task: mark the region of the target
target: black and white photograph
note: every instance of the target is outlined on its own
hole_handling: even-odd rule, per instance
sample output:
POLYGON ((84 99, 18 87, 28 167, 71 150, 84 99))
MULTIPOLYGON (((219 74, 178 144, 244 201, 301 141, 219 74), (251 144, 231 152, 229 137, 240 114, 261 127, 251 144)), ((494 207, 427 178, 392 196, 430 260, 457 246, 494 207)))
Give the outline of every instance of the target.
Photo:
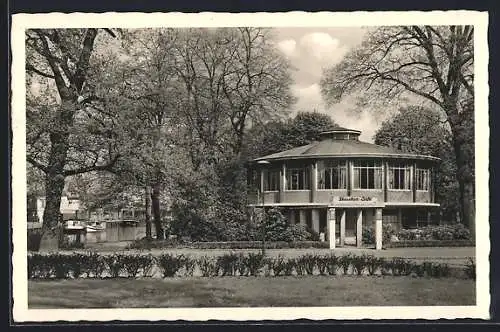
POLYGON ((487 12, 443 11, 439 12, 265 13, 192 13, 16 14, 12 24, 12 215, 14 320, 18 321, 95 320, 223 320, 481 318, 489 318, 488 65, 487 12))

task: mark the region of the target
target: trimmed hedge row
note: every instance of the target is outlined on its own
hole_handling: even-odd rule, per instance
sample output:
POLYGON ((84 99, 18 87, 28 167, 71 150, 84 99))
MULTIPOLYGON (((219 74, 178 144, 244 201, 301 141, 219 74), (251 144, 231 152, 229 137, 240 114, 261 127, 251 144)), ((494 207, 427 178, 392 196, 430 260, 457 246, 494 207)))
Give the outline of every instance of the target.
POLYGON ((402 241, 395 241, 387 244, 387 247, 392 248, 397 248, 418 247, 474 247, 474 241, 470 240, 404 240, 402 241))
MULTIPOLYGON (((127 246, 127 249, 153 249, 176 248, 205 249, 262 249, 262 241, 239 241, 217 242, 187 242, 167 240, 160 241, 154 240, 150 241, 144 240, 139 240, 133 242, 127 246)), ((272 249, 295 248, 301 249, 314 248, 318 249, 323 248, 329 248, 329 242, 311 241, 299 241, 293 242, 279 241, 265 242, 265 249, 272 249)))
POLYGON ((165 278, 177 276, 186 277, 197 275, 204 277, 231 276, 262 276, 343 275, 367 275, 371 276, 380 275, 428 277, 437 278, 455 276, 464 276, 468 278, 475 278, 475 260, 470 259, 464 268, 453 268, 445 263, 425 262, 419 263, 404 258, 396 257, 391 259, 381 258, 366 254, 360 255, 347 254, 336 256, 335 254, 325 255, 306 254, 295 258, 286 258, 282 256, 268 257, 261 253, 228 253, 215 257, 205 256, 194 258, 186 255, 165 253, 161 255, 117 253, 109 255, 102 255, 95 252, 65 254, 57 253, 44 255, 36 253, 28 256, 28 279, 107 278, 125 277, 129 278, 161 276, 165 278))

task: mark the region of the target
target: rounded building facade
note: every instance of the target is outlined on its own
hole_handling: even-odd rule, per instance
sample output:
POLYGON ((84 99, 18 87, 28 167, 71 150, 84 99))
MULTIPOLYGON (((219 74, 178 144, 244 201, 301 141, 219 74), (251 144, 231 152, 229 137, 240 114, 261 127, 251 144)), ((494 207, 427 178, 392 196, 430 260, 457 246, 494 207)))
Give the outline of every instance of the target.
POLYGON ((432 156, 405 153, 391 148, 360 141, 360 131, 344 128, 321 133, 321 139, 310 144, 255 159, 249 163, 248 176, 250 191, 250 207, 282 207, 290 223, 300 223, 319 233, 323 233, 331 248, 348 245, 362 246, 362 226, 375 226, 376 249, 382 249, 382 224, 390 224, 396 229, 413 227, 432 223, 432 211, 439 207, 434 198, 433 172, 440 159, 432 156))

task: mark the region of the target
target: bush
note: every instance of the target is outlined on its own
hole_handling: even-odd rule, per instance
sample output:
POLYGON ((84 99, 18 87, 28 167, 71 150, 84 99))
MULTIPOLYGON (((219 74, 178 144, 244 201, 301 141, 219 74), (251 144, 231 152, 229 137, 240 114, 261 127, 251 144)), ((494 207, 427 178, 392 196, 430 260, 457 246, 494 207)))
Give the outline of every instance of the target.
POLYGON ((87 275, 89 278, 91 274, 96 278, 100 278, 106 270, 106 262, 104 261, 104 257, 99 254, 95 252, 90 252, 85 256, 84 265, 84 272, 85 270, 87 275))
POLYGON ((475 280, 476 278, 476 266, 475 262, 473 258, 469 257, 464 270, 465 274, 467 278, 475 280))
POLYGON ((454 224, 452 225, 428 226, 415 229, 403 229, 396 233, 397 238, 401 241, 424 240, 436 240, 440 241, 463 240, 470 240, 470 231, 461 224, 454 224))
POLYGON ((128 255, 121 255, 122 270, 124 270, 129 278, 134 278, 138 276, 141 270, 144 277, 149 276, 151 271, 154 264, 154 258, 150 255, 137 255, 132 254, 128 255))
POLYGON ((265 263, 264 257, 265 257, 263 253, 249 253, 245 256, 242 256, 242 263, 245 268, 247 272, 250 276, 257 276, 262 268, 264 267, 265 263))
POLYGON ((203 256, 198 259, 198 265, 200 269, 201 273, 203 277, 213 277, 218 275, 218 268, 216 260, 214 258, 206 256, 203 256))
POLYGON ((331 275, 335 275, 337 274, 337 270, 339 266, 339 257, 338 257, 334 254, 332 254, 326 257, 327 261, 327 266, 328 274, 331 275))
POLYGON ((183 264, 184 259, 184 255, 178 255, 178 256, 170 254, 163 254, 156 258, 157 263, 162 272, 164 278, 169 277, 173 277, 179 271, 183 264))
POLYGON ((27 250, 30 251, 39 251, 41 241, 42 233, 41 229, 28 229, 27 232, 27 250))
POLYGON ((339 264, 342 269, 344 275, 348 275, 349 274, 349 270, 352 264, 352 261, 353 255, 349 253, 349 254, 342 255, 339 259, 339 264))
POLYGON ((357 274, 358 276, 362 275, 367 266, 367 256, 365 255, 359 255, 361 256, 356 255, 351 258, 351 264, 353 268, 353 272, 357 274))
POLYGON ((125 267, 123 260, 122 261, 123 256, 119 254, 114 254, 112 255, 104 256, 103 259, 109 273, 112 278, 116 278, 120 276, 120 274, 125 267))
POLYGON ((193 276, 195 268, 196 268, 196 260, 188 256, 184 256, 182 263, 183 267, 184 267, 186 276, 193 276))
POLYGON ((299 274, 313 275, 315 267, 316 267, 317 263, 317 256, 309 254, 306 254, 296 259, 296 268, 299 274), (300 269, 300 274, 299 272, 300 269))
POLYGON ((403 258, 396 257, 394 258, 393 258, 391 263, 392 273, 395 276, 399 276, 401 275, 406 276, 411 274, 414 268, 415 264, 410 261, 403 258))
POLYGON ((240 263, 242 259, 242 254, 230 253, 226 253, 228 254, 222 254, 224 255, 218 257, 216 261, 217 269, 221 272, 222 276, 234 276, 238 270, 241 270, 240 263))
POLYGON ((381 268, 383 264, 383 260, 372 255, 368 255, 366 258, 366 266, 369 275, 375 275, 377 271, 381 268))
POLYGON ((270 260, 270 268, 273 272, 274 276, 278 276, 282 275, 285 271, 286 267, 286 263, 283 256, 279 255, 279 256, 270 260))
MULTIPOLYGON (((364 244, 368 244, 372 245, 375 244, 375 227, 373 226, 363 226, 362 233, 362 240, 364 244)), ((395 234, 393 227, 389 224, 383 224, 382 229, 382 240, 383 246, 384 246, 388 245, 391 241, 392 236, 395 234)))

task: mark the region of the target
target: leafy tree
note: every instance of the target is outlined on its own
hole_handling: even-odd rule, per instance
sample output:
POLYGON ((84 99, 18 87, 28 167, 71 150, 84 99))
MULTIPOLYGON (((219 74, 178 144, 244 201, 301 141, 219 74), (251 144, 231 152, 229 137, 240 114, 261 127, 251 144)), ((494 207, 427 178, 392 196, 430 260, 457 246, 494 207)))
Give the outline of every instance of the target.
POLYGON ((316 112, 298 112, 294 118, 283 121, 271 121, 261 126, 252 128, 246 148, 248 156, 251 159, 297 147, 309 144, 314 141, 319 139, 321 132, 331 130, 338 126, 329 115, 316 112))
MULTIPOLYGON (((120 156, 112 147, 113 132, 109 130, 113 116, 101 108, 101 112, 89 105, 99 99, 94 92, 95 74, 92 69, 110 64, 109 58, 95 59, 96 51, 94 47, 100 34, 99 29, 32 29, 26 31, 26 67, 28 83, 37 82, 41 87, 39 93, 27 90, 27 142, 28 146, 27 161, 45 174, 45 186, 46 205, 43 218, 43 234, 41 247, 55 246, 57 236, 55 230, 58 221, 61 196, 65 183, 65 178, 72 175, 98 170, 109 170, 120 156), (107 141, 109 149, 103 149, 102 141, 107 141)), ((115 37, 115 33, 108 29, 103 29, 110 35, 115 37)))
POLYGON ((438 107, 442 112, 451 129, 452 144, 457 166, 457 175, 461 207, 460 215, 473 233, 475 228, 474 213, 474 197, 473 150, 473 101, 474 95, 473 74, 473 26, 395 26, 378 28, 371 31, 360 46, 353 50, 337 65, 325 71, 321 84, 323 95, 329 103, 334 103, 347 94, 363 93, 363 100, 372 104, 383 103, 399 98, 410 97, 419 99, 438 107))
POLYGON ((400 109, 398 113, 384 122, 376 133, 374 139, 375 144, 390 146, 405 152, 436 156, 441 159, 438 167, 435 171, 434 182, 435 180, 436 199, 441 205, 442 218, 449 220, 453 220, 456 216, 459 210, 459 199, 456 194, 458 190, 458 183, 456 177, 456 162, 454 157, 450 131, 445 126, 440 112, 432 109, 415 106, 409 106, 400 109))

